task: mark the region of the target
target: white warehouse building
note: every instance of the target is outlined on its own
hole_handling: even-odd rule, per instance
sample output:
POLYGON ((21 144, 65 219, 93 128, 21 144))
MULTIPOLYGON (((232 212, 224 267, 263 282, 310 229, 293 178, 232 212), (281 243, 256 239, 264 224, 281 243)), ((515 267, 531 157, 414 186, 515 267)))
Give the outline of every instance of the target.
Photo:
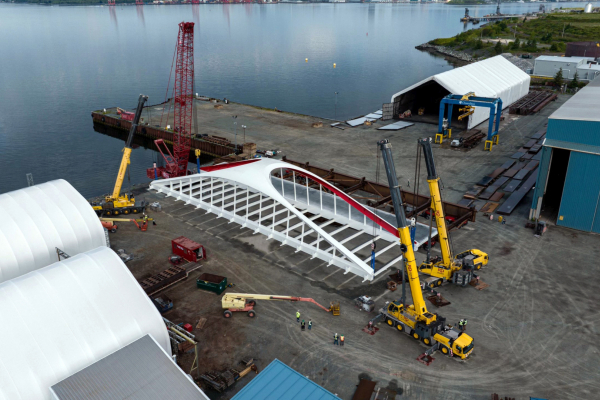
MULTIPOLYGON (((396 120, 399 114, 408 110, 412 112, 411 122, 415 121, 420 122, 438 123, 439 109, 441 99, 449 94, 465 94, 473 91, 479 97, 501 98, 505 109, 529 92, 530 76, 500 55, 491 58, 431 76, 393 95, 391 101, 393 105, 393 116, 396 120), (418 115, 418 109, 424 109, 423 115, 418 115)), ((452 126, 470 129, 489 119, 489 108, 477 107, 474 113, 461 121, 458 121, 458 109, 453 113, 452 126)))
POLYGON ((106 247, 100 247, 0 284, 0 396, 2 400, 54 399, 50 387, 146 335, 150 335, 167 354, 171 354, 170 339, 161 315, 116 253, 106 247))
POLYGON ((590 81, 600 74, 600 66, 593 58, 585 57, 571 57, 549 56, 539 56, 535 61, 533 75, 545 77, 554 77, 558 71, 562 68, 563 78, 572 80, 576 72, 577 72, 579 80, 590 81))
POLYGON ((0 256, 2 260, 0 264, 0 283, 44 267, 58 261, 56 248, 60 249, 71 256, 102 246, 107 246, 107 241, 103 227, 91 206, 67 181, 60 179, 6 193, 0 195, 0 256))

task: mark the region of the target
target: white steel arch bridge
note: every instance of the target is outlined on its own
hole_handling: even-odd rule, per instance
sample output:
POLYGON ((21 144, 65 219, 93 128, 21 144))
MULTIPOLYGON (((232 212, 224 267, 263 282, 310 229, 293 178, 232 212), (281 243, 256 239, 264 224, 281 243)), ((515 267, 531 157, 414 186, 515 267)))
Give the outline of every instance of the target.
MULTIPOLYGON (((151 189, 211 213, 265 236, 267 240, 273 239, 326 262, 328 266, 332 265, 361 277, 366 281, 370 281, 401 261, 395 218, 392 214, 377 210, 360 203, 327 181, 301 168, 279 160, 261 158, 202 168, 202 173, 183 177, 152 181, 151 189), (374 264, 371 252, 372 243, 376 244, 374 264)), ((430 227, 417 223, 414 245, 418 247, 427 241, 430 227)), ((433 228, 432 237, 438 232, 433 228)))

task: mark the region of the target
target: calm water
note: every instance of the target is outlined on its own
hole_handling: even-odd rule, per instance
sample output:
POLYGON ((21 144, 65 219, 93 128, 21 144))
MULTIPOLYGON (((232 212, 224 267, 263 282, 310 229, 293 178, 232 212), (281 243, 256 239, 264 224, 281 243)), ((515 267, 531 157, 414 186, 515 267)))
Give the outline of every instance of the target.
MULTIPOLYGON (((220 5, 91 7, 70 7, 0 4, 0 193, 26 186, 26 173, 32 172, 36 184, 58 178, 67 179, 86 197, 102 194, 112 190, 124 142, 93 132, 90 114, 92 110, 114 106, 134 108, 140 92, 150 96, 150 105, 164 100, 177 34, 177 24, 183 20, 196 22, 195 41, 196 92, 220 98, 226 97, 235 101, 324 117, 334 117, 334 92, 338 92, 337 118, 349 118, 379 109, 397 91, 431 75, 453 68, 444 61, 414 49, 416 45, 438 37, 453 36, 466 28, 459 21, 465 7, 436 4, 336 4, 220 5)), ((145 171, 156 156, 152 151, 139 148, 132 153, 131 183, 146 182, 145 171)), ((502 5, 505 14, 538 10, 539 3, 502 5)), ((495 6, 470 6, 471 15, 481 16, 495 11, 495 6)))

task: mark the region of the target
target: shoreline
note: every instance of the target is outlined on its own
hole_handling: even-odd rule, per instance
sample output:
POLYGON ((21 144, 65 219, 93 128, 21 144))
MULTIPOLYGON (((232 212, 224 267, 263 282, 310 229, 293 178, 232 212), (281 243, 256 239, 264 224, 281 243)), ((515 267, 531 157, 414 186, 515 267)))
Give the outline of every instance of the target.
POLYGON ((434 45, 427 42, 420 45, 415 46, 415 49, 433 54, 437 54, 441 55, 450 63, 455 66, 457 64, 460 66, 468 64, 474 62, 479 61, 483 58, 473 58, 470 54, 460 51, 456 51, 449 48, 445 46, 438 45, 434 45))

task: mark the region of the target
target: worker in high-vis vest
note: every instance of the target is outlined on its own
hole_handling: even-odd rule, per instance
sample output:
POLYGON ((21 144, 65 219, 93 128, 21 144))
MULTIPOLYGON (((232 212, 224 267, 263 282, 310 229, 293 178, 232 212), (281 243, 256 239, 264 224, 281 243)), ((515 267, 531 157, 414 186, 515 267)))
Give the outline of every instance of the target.
POLYGON ((299 323, 300 321, 300 315, 301 315, 299 311, 299 309, 296 313, 297 322, 299 323))
POLYGON ((464 332, 466 330, 467 320, 465 319, 461 319, 459 322, 459 326, 460 330, 464 332))
POLYGON ((312 326, 312 322, 313 321, 309 320, 308 325, 308 330, 311 330, 312 326))
POLYGON ((338 335, 336 332, 334 335, 334 343, 332 344, 337 345, 338 345, 338 335))
POLYGON ((344 335, 341 335, 340 338, 340 346, 343 346, 344 344, 344 335))

